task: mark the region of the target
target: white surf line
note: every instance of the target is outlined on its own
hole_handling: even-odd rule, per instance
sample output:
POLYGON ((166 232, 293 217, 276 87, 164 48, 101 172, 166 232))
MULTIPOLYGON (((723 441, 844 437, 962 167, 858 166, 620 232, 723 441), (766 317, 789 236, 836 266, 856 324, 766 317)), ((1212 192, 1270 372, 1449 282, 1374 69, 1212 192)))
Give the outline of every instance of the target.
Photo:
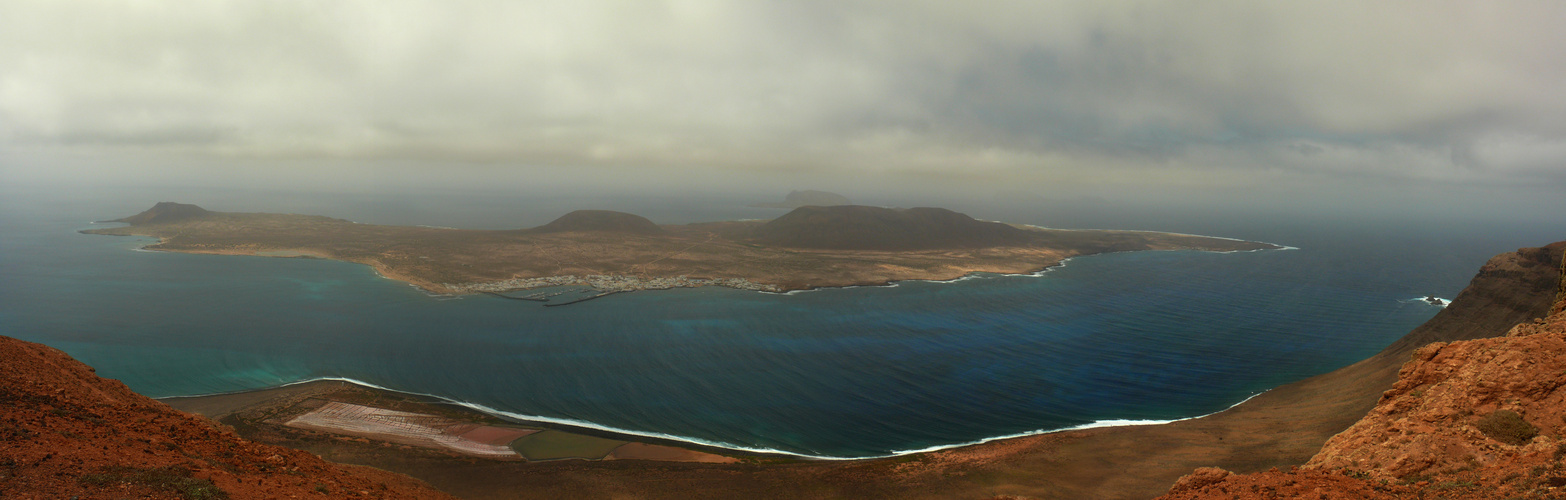
MULTIPOLYGON (((626 429, 575 419, 530 415, 500 410, 480 404, 461 401, 438 395, 393 389, 359 380, 345 377, 317 377, 283 384, 275 387, 285 387, 321 381, 338 381, 391 392, 427 397, 495 416, 503 417, 524 423, 531 422, 545 423, 596 430, 611 433, 685 443, 708 447, 751 453, 789 456, 798 458, 828 461, 845 461, 879 459, 965 447, 1009 439, 1095 428, 1153 425, 1159 425, 1208 417, 1235 408, 1268 391, 1259 392, 1221 410, 1202 415, 1169 420, 1106 419, 1057 429, 1041 429, 1012 434, 984 438, 967 442, 932 446, 918 449, 896 450, 882 455, 843 457, 807 454, 769 448, 745 446, 724 442, 657 432, 626 429)), ((248 389, 236 391, 187 396, 173 396, 157 399, 171 399, 226 395, 266 389, 248 389)))
POLYGON ((969 442, 956 444, 931 446, 926 448, 894 451, 888 455, 863 458, 883 458, 938 451, 982 444, 1002 440, 1072 431, 1096 428, 1159 425, 1203 418, 1225 412, 1241 405, 1268 391, 1261 391, 1223 409, 1208 414, 1169 420, 1146 420, 1112 419, 1101 420, 1069 427, 1056 429, 1042 429, 1013 434, 985 438, 969 442))
POLYGON ((387 391, 428 397, 488 414, 525 422, 540 422, 596 430, 618 434, 681 442, 709 447, 753 453, 794 456, 800 458, 830 460, 855 460, 859 458, 817 456, 767 448, 749 447, 735 444, 655 432, 624 429, 582 420, 524 414, 500 410, 480 404, 456 400, 433 394, 415 392, 394 389, 350 378, 338 377, 318 377, 285 384, 278 387, 283 387, 319 381, 339 381, 387 391))
POLYGON ((1423 297, 1409 299, 1399 300, 1400 303, 1420 303, 1444 308, 1448 306, 1452 303, 1453 300, 1436 297, 1432 297, 1436 301, 1433 302, 1424 297, 1423 297))
POLYGON ((1268 242, 1235 238, 1166 231, 1148 230, 1104 229, 1075 229, 1053 228, 1028 224, 1022 225, 1043 230, 1058 231, 1109 231, 1155 233, 1206 238, 1249 243, 1260 243, 1274 246, 1279 248, 1271 249, 1241 250, 1227 251, 1216 251, 1196 250, 1214 253, 1225 253, 1248 252, 1271 250, 1299 250, 1301 248, 1268 242))

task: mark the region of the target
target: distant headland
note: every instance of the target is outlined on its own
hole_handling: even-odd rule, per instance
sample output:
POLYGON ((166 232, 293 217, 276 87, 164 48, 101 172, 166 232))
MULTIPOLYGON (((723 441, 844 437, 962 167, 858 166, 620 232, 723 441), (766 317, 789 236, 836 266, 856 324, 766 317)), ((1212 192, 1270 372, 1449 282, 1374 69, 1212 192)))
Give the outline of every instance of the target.
POLYGON ((749 206, 760 208, 785 208, 790 209, 808 206, 828 206, 851 205, 850 199, 842 195, 830 192, 813 190, 795 190, 787 194, 783 202, 758 203, 749 206))
POLYGON ((1037 272, 1075 256, 1112 252, 1155 250, 1247 251, 1282 248, 1268 243, 1159 232, 1099 230, 1062 230, 976 220, 964 214, 940 208, 897 209, 854 205, 800 207, 774 220, 661 225, 634 214, 602 210, 576 210, 540 227, 508 230, 478 230, 361 224, 331 217, 285 214, 213 212, 191 204, 162 202, 139 214, 114 220, 129 226, 83 230, 89 234, 151 236, 161 241, 146 248, 174 252, 324 258, 367 264, 388 278, 406 281, 432 293, 498 292, 564 285, 585 285, 606 292, 714 285, 750 290, 778 292, 816 288, 883 284, 905 280, 950 280, 976 272, 1014 274, 1037 272))

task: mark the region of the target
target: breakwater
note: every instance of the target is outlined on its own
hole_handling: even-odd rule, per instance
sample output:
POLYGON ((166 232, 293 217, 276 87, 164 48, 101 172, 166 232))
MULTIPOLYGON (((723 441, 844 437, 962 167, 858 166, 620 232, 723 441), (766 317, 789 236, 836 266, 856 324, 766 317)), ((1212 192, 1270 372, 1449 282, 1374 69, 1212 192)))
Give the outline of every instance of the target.
POLYGON ((642 277, 622 275, 563 275, 535 278, 518 278, 491 282, 473 283, 441 283, 444 287, 457 292, 493 293, 556 286, 581 285, 605 292, 614 292, 698 287, 703 286, 718 286, 743 290, 779 292, 781 288, 775 285, 757 283, 741 278, 693 278, 684 276, 668 277, 642 277))
POLYGON ((483 291, 479 293, 482 293, 506 299, 542 302, 548 302, 547 298, 534 297, 530 296, 526 297, 516 297, 505 295, 497 292, 483 291))
POLYGON ((543 305, 546 307, 554 307, 568 305, 587 301, 618 293, 622 293, 625 291, 608 291, 566 302, 556 303, 547 303, 543 305))

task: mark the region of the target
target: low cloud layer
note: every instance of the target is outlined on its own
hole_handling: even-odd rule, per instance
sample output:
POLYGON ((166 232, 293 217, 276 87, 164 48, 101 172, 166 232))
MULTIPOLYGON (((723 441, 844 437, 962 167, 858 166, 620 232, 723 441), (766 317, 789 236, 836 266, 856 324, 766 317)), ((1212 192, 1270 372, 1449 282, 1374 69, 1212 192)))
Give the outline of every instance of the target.
POLYGON ((860 171, 883 175, 1047 178, 1061 182, 1259 184, 1282 176, 1402 182, 1529 184, 1566 182, 1565 5, 1549 2, 1187 2, 1157 4, 1026 2, 405 2, 353 1, 71 2, 19 0, 0 4, 0 145, 11 150, 116 152, 233 158, 419 159, 492 165, 601 165, 748 170, 860 171))

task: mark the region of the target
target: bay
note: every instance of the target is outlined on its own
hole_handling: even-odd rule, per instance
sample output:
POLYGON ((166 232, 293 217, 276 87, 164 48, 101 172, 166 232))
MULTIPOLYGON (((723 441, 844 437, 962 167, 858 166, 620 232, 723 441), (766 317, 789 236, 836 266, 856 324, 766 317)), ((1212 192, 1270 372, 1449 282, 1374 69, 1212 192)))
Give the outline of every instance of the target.
MULTIPOLYGON (((838 458, 876 456, 1109 421, 1165 421, 1216 412, 1263 390, 1363 359, 1432 316, 1439 309, 1413 299, 1431 292, 1451 299, 1488 255, 1544 241, 1527 229, 1368 223, 1191 219, 1168 229, 1273 241, 1300 249, 1241 253, 1145 252, 1081 257, 1036 276, 984 276, 947 283, 903 282, 895 286, 830 289, 783 295, 710 288, 629 293, 560 308, 480 296, 436 297, 379 276, 363 265, 308 259, 193 255, 137 251, 147 240, 77 234, 93 219, 123 216, 123 201, 5 211, 0 227, 0 333, 57 347, 151 397, 250 390, 317 378, 342 378, 479 405, 498 413, 741 448, 838 458)), ((690 221, 749 215, 752 211, 720 204, 706 212, 684 214, 690 221)))

